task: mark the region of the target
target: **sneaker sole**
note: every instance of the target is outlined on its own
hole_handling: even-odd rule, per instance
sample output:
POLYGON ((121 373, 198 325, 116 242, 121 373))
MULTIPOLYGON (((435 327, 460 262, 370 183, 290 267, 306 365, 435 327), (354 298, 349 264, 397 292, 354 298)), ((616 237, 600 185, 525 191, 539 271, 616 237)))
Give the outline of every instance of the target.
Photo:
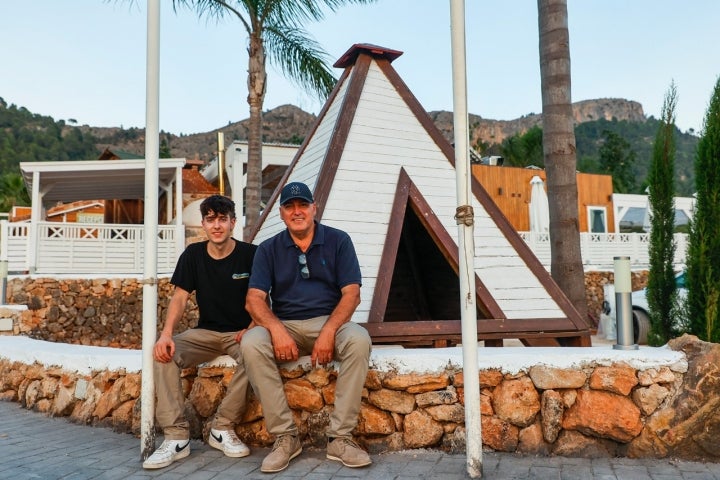
POLYGON ((261 467, 261 472, 266 473, 276 473, 285 470, 289 465, 290 461, 298 456, 302 451, 302 447, 300 447, 297 451, 290 455, 288 461, 285 465, 281 467, 276 469, 272 469, 266 468, 261 467))
POLYGON ((342 460, 342 458, 327 454, 326 457, 328 459, 341 462, 344 466, 352 468, 358 468, 367 466, 371 464, 372 462, 371 460, 365 463, 359 464, 349 464, 342 460))
POLYGON ((243 452, 229 452, 225 450, 222 443, 218 442, 210 435, 208 439, 208 445, 219 450, 223 452, 225 456, 233 458, 240 458, 248 456, 250 454, 250 450, 246 448, 243 452))
POLYGON ((144 462, 142 466, 145 469, 151 470, 154 469, 158 469, 166 467, 170 465, 176 461, 187 457, 190 453, 190 448, 188 447, 183 450, 176 455, 172 458, 165 462, 160 463, 148 464, 144 462))

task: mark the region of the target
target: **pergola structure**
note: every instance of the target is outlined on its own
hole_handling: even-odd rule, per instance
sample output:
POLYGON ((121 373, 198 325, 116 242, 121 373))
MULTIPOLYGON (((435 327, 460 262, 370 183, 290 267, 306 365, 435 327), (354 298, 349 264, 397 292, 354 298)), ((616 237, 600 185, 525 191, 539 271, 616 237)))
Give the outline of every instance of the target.
MULTIPOLYGON (((60 202, 64 203, 81 200, 132 199, 144 199, 145 159, 119 160, 111 160, 60 161, 40 162, 21 162, 20 169, 27 189, 31 194, 31 204, 33 208, 33 220, 40 220, 41 210, 45 210, 60 202)), ((175 187, 175 198, 182 199, 182 169, 185 164, 185 158, 159 159, 159 174, 160 192, 169 193, 168 200, 172 199, 173 184, 175 187)), ((183 202, 176 202, 180 207, 183 202)), ((170 207, 167 212, 174 212, 170 207)))
MULTIPOLYGON (((30 231, 28 247, 30 268, 31 273, 36 263, 35 253, 38 246, 37 230, 33 226, 44 220, 44 211, 58 204, 84 200, 117 200, 144 199, 146 159, 111 160, 58 161, 52 162, 21 162, 20 169, 27 189, 30 194, 32 211, 30 221, 30 231)), ((175 238, 184 243, 184 234, 182 220, 182 169, 186 162, 184 158, 159 159, 159 186, 158 197, 165 192, 166 210, 166 221, 168 225, 174 222, 176 233, 175 238)), ((176 247, 180 252, 184 245, 180 244, 176 247)))

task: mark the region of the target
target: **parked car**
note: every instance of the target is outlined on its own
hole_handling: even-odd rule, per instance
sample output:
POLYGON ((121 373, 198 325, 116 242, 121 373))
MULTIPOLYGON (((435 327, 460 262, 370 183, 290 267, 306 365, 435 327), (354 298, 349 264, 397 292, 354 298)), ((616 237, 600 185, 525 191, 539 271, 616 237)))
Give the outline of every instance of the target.
MULTIPOLYGON (((633 342, 639 344, 647 344, 647 336, 650 329, 649 308, 647 297, 647 288, 631 292, 631 301, 633 320, 633 342)), ((616 319, 614 290, 613 285, 606 285, 605 300, 602 307, 602 316, 606 338, 616 339, 616 319)), ((676 283, 678 290, 678 297, 682 302, 686 298, 687 292, 685 280, 685 271, 681 271, 676 277, 676 283)))
MULTIPOLYGON (((631 298, 633 318, 634 342, 640 344, 647 344, 647 335, 650 329, 649 308, 647 297, 647 288, 640 289, 631 293, 631 298)), ((681 271, 675 278, 678 293, 678 297, 682 302, 686 297, 687 293, 685 271, 681 271)))

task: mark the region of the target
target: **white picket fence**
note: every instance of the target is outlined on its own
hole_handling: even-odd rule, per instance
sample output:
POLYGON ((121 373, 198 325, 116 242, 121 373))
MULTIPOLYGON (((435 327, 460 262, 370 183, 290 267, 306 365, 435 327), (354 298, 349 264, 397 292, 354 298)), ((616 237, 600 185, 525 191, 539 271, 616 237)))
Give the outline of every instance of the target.
MULTIPOLYGON (((33 257, 30 253, 31 223, 13 223, 0 219, 0 260, 7 260, 9 273, 64 274, 142 274, 144 258, 144 225, 60 223, 43 221, 37 223, 37 249, 35 253, 35 267, 31 265, 33 257)), ((640 269, 649 267, 648 246, 650 236, 646 233, 581 233, 581 252, 585 268, 612 269, 614 256, 630 256, 632 268, 640 269)), ((171 274, 184 245, 184 229, 175 225, 159 225, 158 230, 158 274, 171 274)), ((518 232, 545 267, 549 270, 551 259, 549 233, 518 232)), ((685 262, 687 250, 687 234, 675 234, 675 262, 679 269, 685 262)))
MULTIPOLYGON (((633 268, 640 269, 649 267, 649 233, 581 233, 580 237, 582 258, 585 268, 612 269, 614 256, 629 256, 633 268)), ((548 233, 529 232, 518 232, 545 267, 549 270, 551 260, 550 241, 548 233)), ((687 234, 678 233, 674 235, 675 248, 675 259, 674 263, 678 269, 685 264, 688 244, 687 234)))
MULTIPOLYGON (((9 273, 62 274, 142 274, 144 265, 144 225, 77 223, 38 222, 36 226, 37 244, 36 252, 32 252, 31 243, 32 223, 12 223, 0 220, 0 259, 7 260, 9 273)), ((157 274, 172 274, 178 257, 184 246, 184 230, 174 225, 159 225, 157 247, 157 274)))

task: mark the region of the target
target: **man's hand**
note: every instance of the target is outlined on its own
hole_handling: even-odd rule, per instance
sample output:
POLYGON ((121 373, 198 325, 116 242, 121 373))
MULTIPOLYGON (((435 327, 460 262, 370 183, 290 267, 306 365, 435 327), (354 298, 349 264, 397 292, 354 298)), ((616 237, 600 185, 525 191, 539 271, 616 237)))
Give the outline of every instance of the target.
POLYGON ((311 363, 314 369, 318 364, 324 366, 331 362, 334 358, 335 331, 324 327, 321 331, 314 344, 311 356, 311 363))
POLYGON ((245 329, 238 331, 235 336, 235 340, 237 343, 241 343, 241 340, 244 335, 247 331, 255 326, 255 321, 251 322, 249 326, 245 329))
POLYGON ((171 336, 161 335, 157 341, 154 348, 153 352, 155 360, 156 360, 162 363, 167 363, 171 361, 173 357, 175 350, 175 345, 173 340, 171 336))
POLYGON ((299 358, 299 350, 296 343, 286 328, 270 309, 267 293, 262 290, 255 288, 249 288, 246 299, 246 309, 253 319, 251 326, 258 325, 266 328, 270 334, 275 358, 277 362, 285 362, 294 361, 299 358))
POLYGON ((282 362, 288 362, 297 360, 299 357, 299 351, 296 343, 285 327, 279 324, 279 328, 275 328, 270 332, 275 356, 277 361, 282 362))

